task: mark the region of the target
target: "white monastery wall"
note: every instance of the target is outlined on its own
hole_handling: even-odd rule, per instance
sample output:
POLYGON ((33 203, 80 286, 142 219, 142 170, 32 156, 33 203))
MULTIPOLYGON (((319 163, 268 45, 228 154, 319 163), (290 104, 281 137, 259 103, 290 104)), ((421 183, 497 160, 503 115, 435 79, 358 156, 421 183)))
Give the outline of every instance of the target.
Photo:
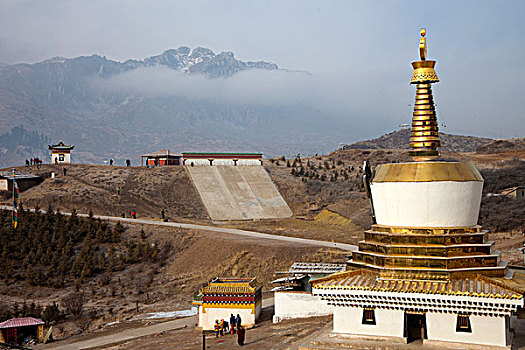
POLYGON ((241 323, 243 327, 249 327, 255 324, 260 315, 262 308, 262 301, 255 307, 255 313, 252 313, 252 309, 221 308, 206 308, 204 313, 202 306, 199 306, 198 319, 198 326, 205 330, 214 330, 215 320, 219 320, 223 319, 228 322, 232 313, 235 317, 238 313, 241 318, 241 323))
POLYGON ((8 190, 8 180, 6 179, 0 179, 0 190, 8 191, 6 190, 8 190))
POLYGON ((186 159, 185 161, 185 165, 187 166, 191 166, 192 162, 195 166, 209 166, 209 160, 207 159, 186 159))
POLYGON ((322 301, 319 296, 314 296, 308 292, 292 292, 280 291, 274 293, 274 323, 285 319, 302 318, 318 316, 331 315, 333 312, 333 308, 322 301))
POLYGON ((58 164, 67 163, 71 163, 71 157, 70 153, 64 153, 64 160, 62 161, 61 162, 59 156, 63 153, 53 153, 51 156, 51 164, 55 164, 55 159, 57 159, 58 163, 58 164))
POLYGON ((333 309, 333 333, 341 333, 361 335, 368 335, 403 338, 404 328, 404 311, 398 310, 382 309, 378 308, 374 310, 375 314, 376 325, 362 324, 363 310, 362 308, 352 307, 338 307, 333 309))
MULTIPOLYGON (((216 165, 233 166, 234 164, 233 159, 214 159, 213 162, 214 167, 216 165)), ((208 164, 209 166, 209 163, 208 164)))
POLYGON ((257 159, 238 159, 237 161, 237 165, 240 166, 258 166, 262 165, 261 161, 257 159))
POLYGON ((489 345, 502 347, 507 346, 507 335, 504 317, 494 317, 470 315, 470 320, 472 332, 456 332, 457 315, 450 313, 426 313, 426 323, 428 340, 455 342, 489 345))
MULTIPOLYGON (((209 159, 212 159, 212 158, 202 158, 192 159, 190 158, 185 160, 185 166, 191 166, 192 161, 194 164, 194 166, 210 166, 209 159)), ((212 166, 235 166, 234 158, 225 159, 221 158, 213 158, 213 162, 212 161, 212 166)), ((258 166, 262 165, 260 160, 256 159, 238 159, 236 163, 237 166, 258 166)))
POLYGON ((477 224, 481 198, 483 182, 477 181, 460 182, 446 181, 438 181, 434 182, 389 182, 371 183, 371 187, 373 202, 377 223, 381 225, 411 227, 439 227, 472 226, 477 224))

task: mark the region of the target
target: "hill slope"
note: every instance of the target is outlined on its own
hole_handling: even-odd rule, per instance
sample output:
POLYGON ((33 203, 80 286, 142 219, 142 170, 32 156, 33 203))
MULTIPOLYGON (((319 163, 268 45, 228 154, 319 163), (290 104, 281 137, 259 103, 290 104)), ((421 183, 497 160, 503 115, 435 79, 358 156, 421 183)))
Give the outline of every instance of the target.
MULTIPOLYGON (((410 136, 410 130, 405 129, 392 132, 375 139, 357 142, 349 145, 345 145, 342 149, 404 149, 408 148, 410 136)), ((485 145, 492 141, 493 139, 470 136, 455 135, 442 133, 440 132, 441 143, 442 145, 441 149, 446 151, 461 152, 474 152, 477 148, 485 145)))
MULTIPOLYGON (((21 193, 21 202, 26 207, 33 208, 37 206, 45 210, 50 204, 53 208, 69 211, 75 209, 83 214, 92 211, 97 214, 115 216, 120 216, 123 212, 128 218, 130 211, 135 210, 140 217, 146 217, 159 218, 161 209, 166 211, 166 216, 172 219, 183 220, 194 219, 207 220, 207 213, 184 167, 169 167, 149 169, 90 165, 67 165, 67 175, 63 176, 61 167, 50 165, 45 165, 39 170, 33 168, 30 172, 42 175, 47 178, 42 184, 21 193), (51 171, 57 175, 55 179, 49 178, 51 171), (120 187, 120 195, 117 194, 117 187, 120 187)), ((25 168, 18 168, 22 171, 29 171, 25 168)), ((6 199, 3 203, 8 204, 10 200, 6 199)))

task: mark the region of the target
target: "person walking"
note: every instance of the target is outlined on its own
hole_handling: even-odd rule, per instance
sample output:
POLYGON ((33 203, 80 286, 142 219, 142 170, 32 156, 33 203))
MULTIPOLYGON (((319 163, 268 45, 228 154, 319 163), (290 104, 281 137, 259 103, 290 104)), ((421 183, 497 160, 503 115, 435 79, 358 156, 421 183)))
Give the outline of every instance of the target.
POLYGON ((136 219, 136 212, 134 209, 131 213, 132 218, 135 219, 136 219))
POLYGON ((66 176, 67 174, 67 169, 65 166, 63 169, 63 175, 66 176))
POLYGON ((220 335, 223 336, 224 334, 224 319, 221 319, 220 324, 220 335))
POLYGON ((238 327, 237 331, 238 341, 237 339, 238 343, 239 346, 243 346, 245 341, 245 330, 241 325, 240 327, 238 327))
POLYGON ((110 159, 110 166, 114 165, 113 164, 113 159, 110 159))
POLYGON ((117 190, 116 188, 117 192, 117 195, 120 195, 120 186, 117 186, 117 190))
POLYGON ((242 322, 241 318, 239 314, 237 314, 236 319, 236 326, 238 330, 241 326, 241 322, 242 322))
POLYGON ((164 220, 165 220, 165 212, 162 208, 161 213, 161 219, 164 220))
POLYGON ((29 161, 30 160, 26 159, 25 160, 26 167, 29 167, 30 163, 29 165, 29 161))
POLYGON ((230 330, 231 334, 234 334, 235 332, 236 319, 234 315, 232 314, 231 313, 230 320, 230 330))

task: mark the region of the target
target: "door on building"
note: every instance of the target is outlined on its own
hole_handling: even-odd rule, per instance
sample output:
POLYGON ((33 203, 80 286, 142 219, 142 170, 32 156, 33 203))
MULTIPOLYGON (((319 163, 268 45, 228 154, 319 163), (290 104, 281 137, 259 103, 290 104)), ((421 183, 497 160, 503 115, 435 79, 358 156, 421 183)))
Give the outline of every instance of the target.
POLYGON ((405 314, 405 330, 404 332, 407 339, 407 343, 418 342, 422 342, 426 337, 426 318, 424 312, 406 311, 405 314))

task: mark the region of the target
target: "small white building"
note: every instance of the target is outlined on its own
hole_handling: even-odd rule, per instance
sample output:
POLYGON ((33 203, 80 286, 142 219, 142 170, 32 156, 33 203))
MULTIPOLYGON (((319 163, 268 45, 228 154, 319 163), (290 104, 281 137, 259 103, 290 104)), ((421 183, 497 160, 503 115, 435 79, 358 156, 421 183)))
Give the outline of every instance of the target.
POLYGON ((272 283, 279 285, 271 290, 274 292, 274 311, 273 322, 276 323, 286 319, 305 318, 309 317, 331 315, 333 312, 332 307, 323 302, 319 296, 312 295, 311 282, 318 278, 326 276, 336 272, 346 271, 346 264, 316 263, 294 262, 287 272, 276 272, 291 275, 274 280, 272 283))
POLYGON ((71 152, 74 148, 74 146, 72 145, 66 145, 61 141, 63 140, 59 140, 59 143, 54 145, 48 145, 48 147, 51 152, 51 164, 60 164, 71 163, 71 152))
POLYGON ((198 306, 198 326, 204 330, 214 330, 215 321, 223 319, 229 321, 231 314, 241 316, 241 325, 244 327, 253 327, 258 320, 262 310, 262 286, 258 284, 255 278, 251 279, 225 278, 216 278, 203 287, 198 295, 194 297, 193 304, 198 306))

